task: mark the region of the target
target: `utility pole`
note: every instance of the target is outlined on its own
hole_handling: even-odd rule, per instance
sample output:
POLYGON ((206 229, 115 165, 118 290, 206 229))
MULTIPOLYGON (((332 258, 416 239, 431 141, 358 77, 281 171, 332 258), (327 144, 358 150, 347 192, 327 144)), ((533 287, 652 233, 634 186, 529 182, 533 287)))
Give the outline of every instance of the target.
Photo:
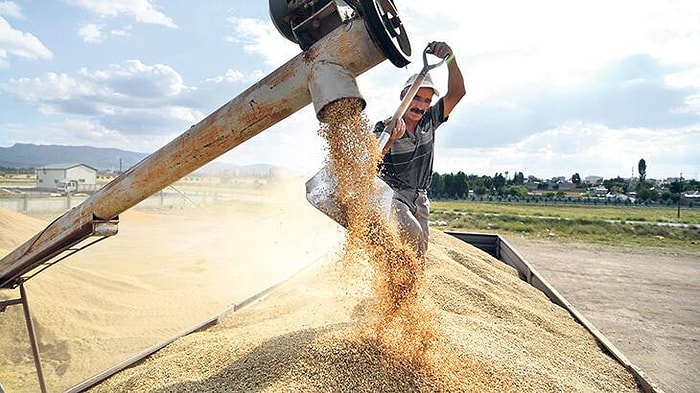
POLYGON ((682 173, 681 171, 678 183, 678 195, 677 214, 677 218, 680 219, 680 210, 682 191, 682 173))

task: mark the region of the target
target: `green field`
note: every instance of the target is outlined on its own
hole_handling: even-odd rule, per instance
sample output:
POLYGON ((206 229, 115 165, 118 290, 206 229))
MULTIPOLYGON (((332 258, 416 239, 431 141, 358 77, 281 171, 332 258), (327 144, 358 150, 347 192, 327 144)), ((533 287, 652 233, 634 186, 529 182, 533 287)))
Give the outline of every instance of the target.
POLYGON ((700 208, 680 208, 680 219, 677 208, 636 206, 632 207, 615 207, 515 204, 462 201, 435 201, 431 202, 431 219, 439 229, 449 230, 516 234, 533 238, 556 239, 596 243, 697 249, 700 244, 700 208))

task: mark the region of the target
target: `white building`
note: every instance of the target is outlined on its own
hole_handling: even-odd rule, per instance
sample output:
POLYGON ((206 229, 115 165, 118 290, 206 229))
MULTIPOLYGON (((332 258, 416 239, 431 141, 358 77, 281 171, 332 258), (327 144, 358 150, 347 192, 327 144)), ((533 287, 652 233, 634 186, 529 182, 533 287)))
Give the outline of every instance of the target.
POLYGON ((82 192, 87 192, 96 191, 96 185, 97 169, 84 164, 76 163, 70 164, 57 164, 47 165, 36 169, 37 189, 52 190, 56 190, 58 183, 72 180, 77 183, 77 191, 82 192))
POLYGON ((591 175, 584 178, 585 183, 592 185, 597 185, 601 183, 604 180, 603 177, 599 176, 591 175))

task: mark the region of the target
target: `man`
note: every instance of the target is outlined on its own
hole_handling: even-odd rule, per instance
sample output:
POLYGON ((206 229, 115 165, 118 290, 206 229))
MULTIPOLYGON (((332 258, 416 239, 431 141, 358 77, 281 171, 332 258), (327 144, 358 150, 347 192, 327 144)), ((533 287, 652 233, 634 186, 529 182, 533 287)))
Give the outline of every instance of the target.
MULTIPOLYGON (((428 220, 429 212, 429 201, 427 197, 427 189, 431 182, 434 151, 435 130, 448 119, 449 115, 465 93, 464 79, 451 49, 445 42, 430 42, 428 52, 440 58, 447 58, 448 76, 447 93, 431 106, 433 96, 439 96, 439 91, 434 87, 430 74, 426 76, 419 89, 402 118, 397 122, 383 151, 383 161, 380 166, 380 177, 394 190, 392 206, 403 239, 416 247, 419 259, 423 260, 427 252, 429 236, 428 220)), ((413 75, 406 83, 400 95, 402 100, 417 76, 413 75)), ((375 134, 380 135, 384 130, 385 122, 379 122, 375 127, 375 134)))

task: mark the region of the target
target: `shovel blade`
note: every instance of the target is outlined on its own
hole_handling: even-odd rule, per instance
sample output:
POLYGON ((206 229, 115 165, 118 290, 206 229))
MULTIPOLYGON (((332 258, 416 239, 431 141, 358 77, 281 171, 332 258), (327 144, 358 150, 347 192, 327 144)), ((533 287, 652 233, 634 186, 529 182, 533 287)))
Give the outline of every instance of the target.
MULTIPOLYGON (((348 224, 347 207, 337 199, 337 190, 338 182, 327 164, 311 178, 306 183, 306 198, 314 207, 322 212, 342 226, 347 228, 348 224)), ((394 193, 390 186, 375 175, 374 180, 377 193, 370 196, 369 202, 377 206, 379 211, 386 215, 387 220, 390 217, 392 209, 392 201, 394 193)))

